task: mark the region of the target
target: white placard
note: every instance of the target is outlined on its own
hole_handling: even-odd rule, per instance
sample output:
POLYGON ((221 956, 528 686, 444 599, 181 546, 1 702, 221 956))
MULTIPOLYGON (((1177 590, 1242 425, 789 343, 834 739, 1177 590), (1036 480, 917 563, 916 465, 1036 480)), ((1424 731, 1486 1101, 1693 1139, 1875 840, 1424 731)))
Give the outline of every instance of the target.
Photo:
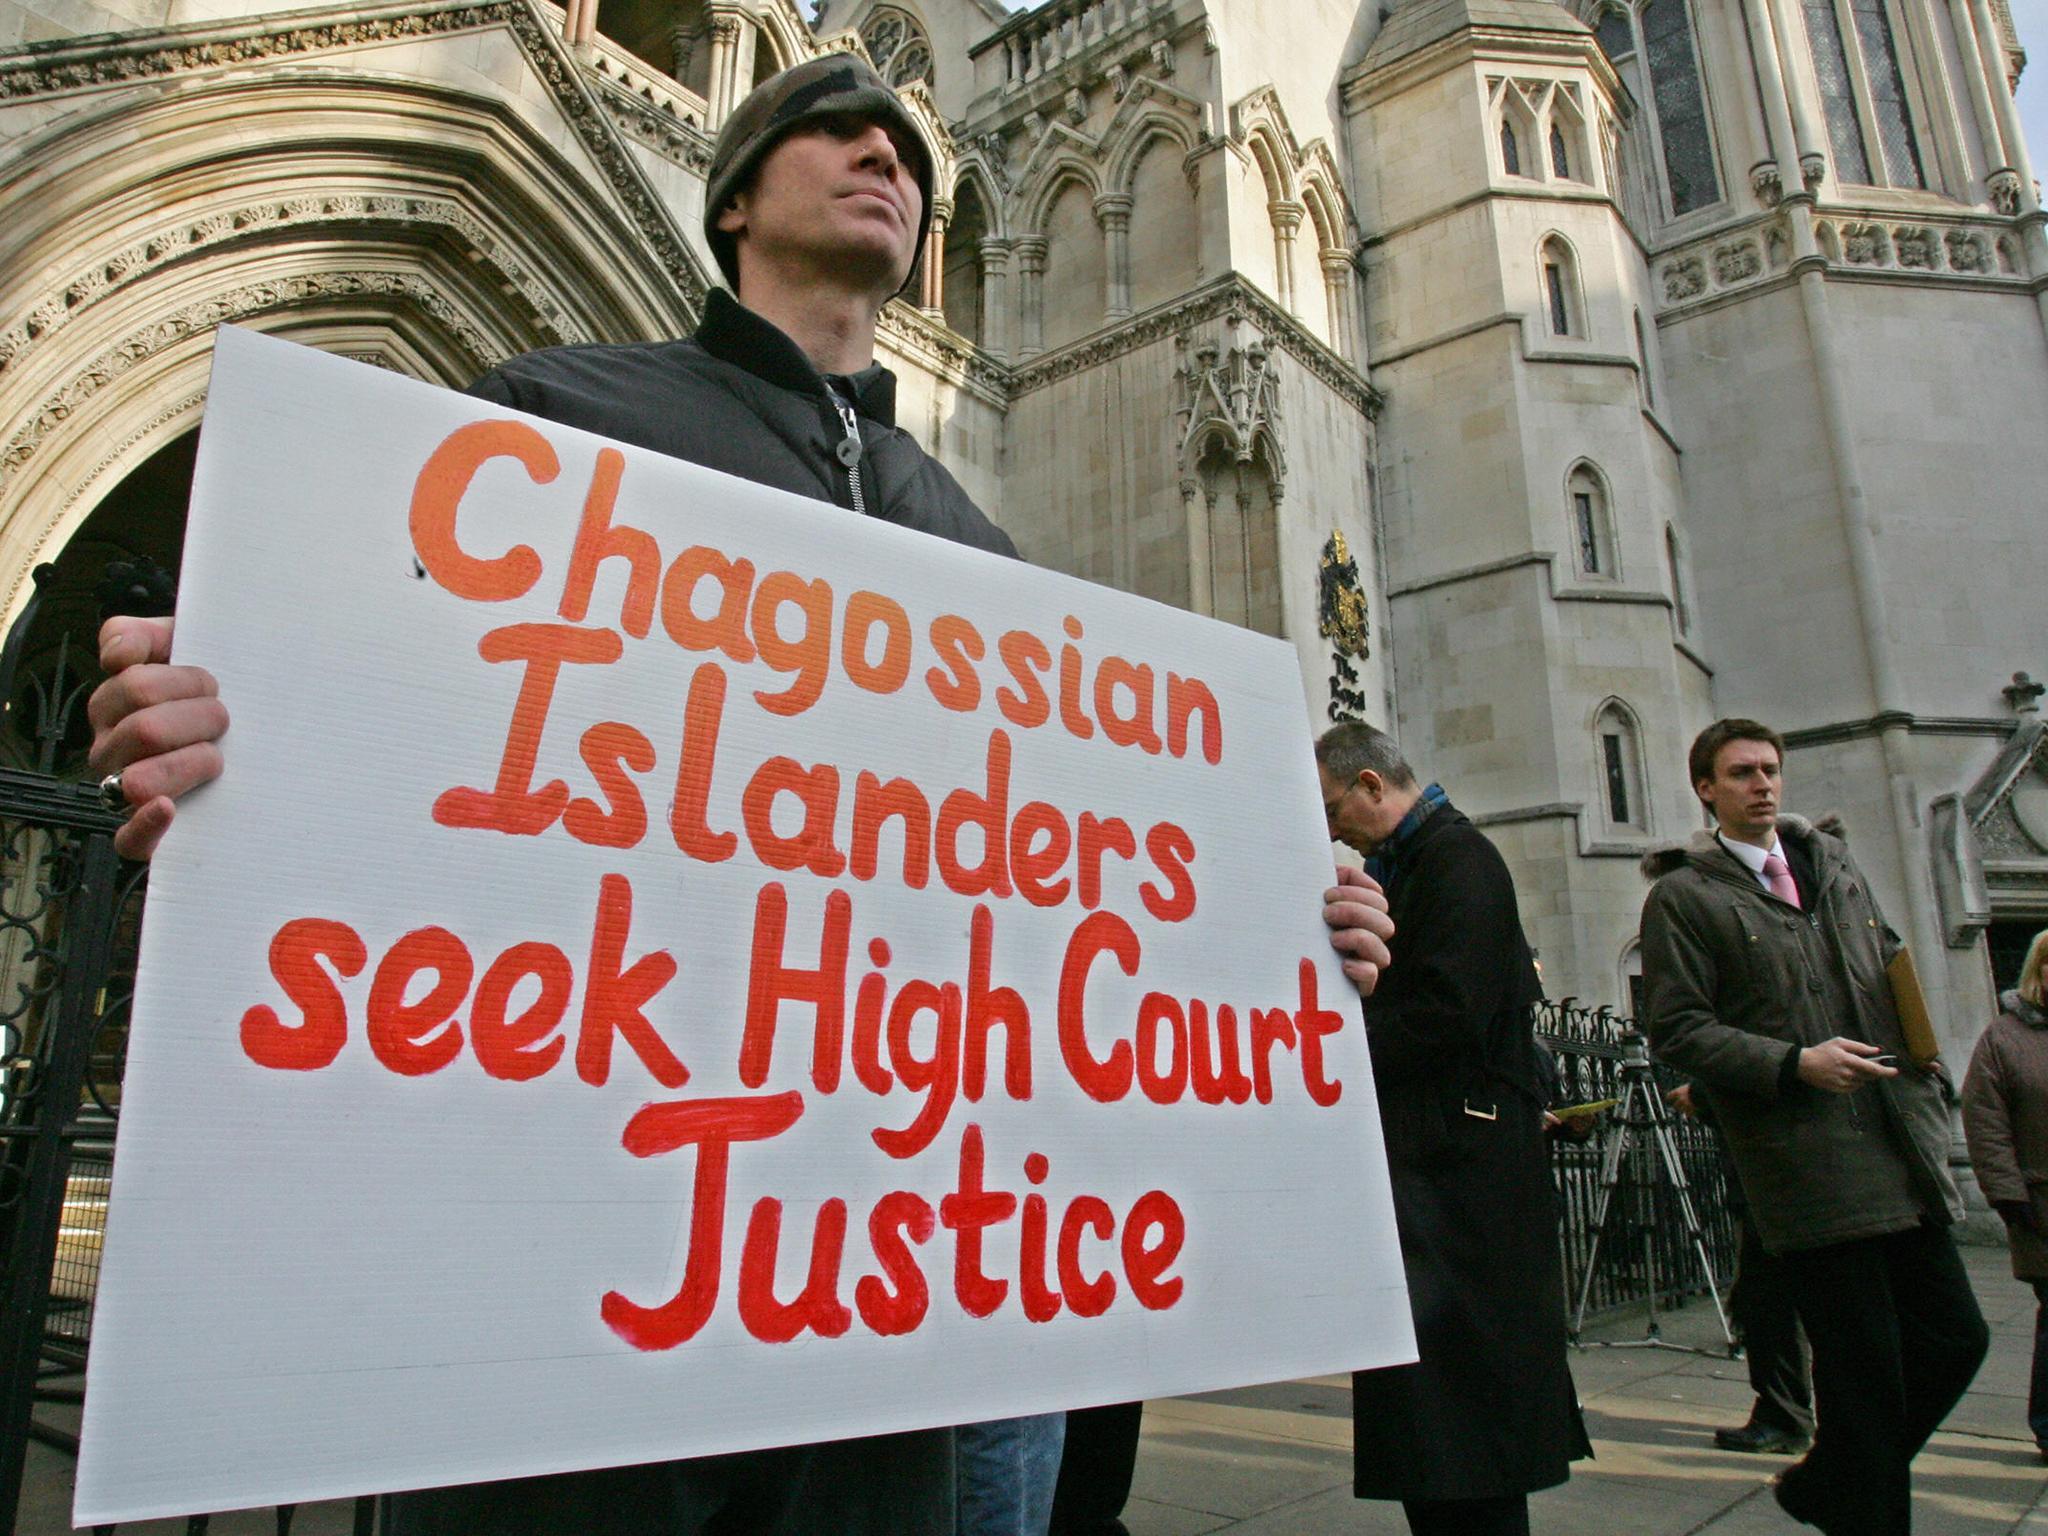
POLYGON ((1414 1356, 1363 1029, 1319 916, 1330 871, 1296 658, 1284 643, 241 331, 220 334, 184 556, 176 656, 214 670, 232 714, 225 776, 184 805, 151 877, 76 1494, 81 1524, 458 1483, 881 1432, 1393 1363, 1414 1356))

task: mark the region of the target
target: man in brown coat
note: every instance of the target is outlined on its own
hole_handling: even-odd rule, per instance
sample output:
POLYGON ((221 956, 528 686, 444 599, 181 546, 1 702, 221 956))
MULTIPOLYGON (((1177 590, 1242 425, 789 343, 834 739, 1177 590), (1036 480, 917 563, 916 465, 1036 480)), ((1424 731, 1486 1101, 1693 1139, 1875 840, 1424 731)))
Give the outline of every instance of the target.
POLYGON ((2031 1283, 2041 1304, 2037 1314, 2028 1409, 2029 1424, 2044 1460, 2048 1462, 2048 930, 2032 939, 2017 986, 2000 997, 2001 1014, 1981 1035, 1965 1078, 1962 1095, 1963 1121, 1975 1174, 1985 1197, 2006 1222, 2014 1276, 2031 1283))
POLYGON ((1780 1477, 1775 1493, 1788 1513, 1835 1536, 1901 1536, 1910 1529, 1909 1463, 1974 1377, 1989 1337, 1948 1230, 1963 1208, 1947 1169, 1948 1123, 1939 1082, 1909 1063, 1885 968, 1900 946, 1843 843, 1800 818, 1779 815, 1783 741, 1755 720, 1721 720, 1702 733, 1690 750, 1689 775, 1716 827, 1644 861, 1655 882, 1643 911, 1642 946, 1647 1028, 1654 1052, 1704 1090, 1725 1135, 1766 1248, 1786 1258, 1812 1348, 1818 1430, 1811 1453, 1780 1477))

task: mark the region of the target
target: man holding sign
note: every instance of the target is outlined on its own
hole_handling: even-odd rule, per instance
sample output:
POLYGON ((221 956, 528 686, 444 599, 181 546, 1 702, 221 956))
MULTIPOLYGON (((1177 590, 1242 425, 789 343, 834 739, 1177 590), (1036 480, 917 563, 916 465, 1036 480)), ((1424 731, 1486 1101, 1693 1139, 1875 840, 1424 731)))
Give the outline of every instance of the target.
MULTIPOLYGON (((838 55, 800 65, 759 87, 732 115, 715 150, 707 194, 706 237, 740 299, 714 291, 698 334, 686 341, 633 346, 564 348, 514 360, 474 386, 483 399, 984 550, 1014 552, 947 473, 893 425, 893 378, 873 360, 876 317, 912 269, 928 223, 931 160, 908 113, 862 62, 838 55)), ((859 1533, 952 1531, 955 1520, 951 1432, 921 1432, 414 1494, 397 1501, 396 1531, 711 1531, 859 1533)), ((116 842, 128 857, 148 858, 171 823, 176 797, 219 774, 227 714, 209 673, 171 664, 168 622, 114 619, 102 634, 102 665, 111 675, 92 701, 95 767, 132 815, 116 842)), ((1390 925, 1377 889, 1354 876, 1326 895, 1325 914, 1349 978, 1369 992, 1385 959, 1390 925)), ((568 580, 587 605, 598 563, 638 566, 634 529, 598 524, 588 508, 568 580)), ((473 792, 483 814, 518 810, 502 792, 473 792)))

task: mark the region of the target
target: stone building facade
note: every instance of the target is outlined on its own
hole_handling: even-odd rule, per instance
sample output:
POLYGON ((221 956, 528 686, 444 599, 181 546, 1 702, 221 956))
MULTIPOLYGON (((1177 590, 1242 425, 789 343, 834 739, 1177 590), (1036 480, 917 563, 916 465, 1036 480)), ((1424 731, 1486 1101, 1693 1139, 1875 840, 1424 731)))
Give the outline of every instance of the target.
POLYGON ((1955 1056, 1990 1011, 1994 968, 2048 918, 2048 747, 2027 669, 2048 672, 2034 547, 2048 475, 2048 228, 2010 92, 2024 62, 2004 0, 1056 0, 1019 12, 979 0, 625 0, 399 0, 284 7, 265 0, 0 0, 0 601, 16 619, 48 562, 28 655, 90 633, 88 590, 110 553, 175 561, 213 326, 233 321, 449 385, 535 345, 677 334, 691 326, 714 270, 697 236, 711 136, 754 80, 827 48, 866 52, 931 131, 941 186, 927 263, 882 325, 904 421, 1039 562, 1290 639, 1314 716, 1386 723, 1509 853, 1552 993, 1627 1008, 1644 848, 1697 826, 1683 747, 1717 713, 1753 713, 1788 730, 1793 807, 1839 810, 1888 908, 1919 953, 1955 1056))

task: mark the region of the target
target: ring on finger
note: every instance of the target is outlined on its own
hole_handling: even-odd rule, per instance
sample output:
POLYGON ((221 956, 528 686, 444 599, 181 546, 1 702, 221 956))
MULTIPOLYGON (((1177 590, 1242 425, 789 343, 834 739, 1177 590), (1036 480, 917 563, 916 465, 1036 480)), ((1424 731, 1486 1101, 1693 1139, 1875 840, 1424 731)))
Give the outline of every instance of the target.
POLYGON ((98 792, 101 802, 110 811, 125 814, 131 810, 123 789, 121 773, 117 772, 103 777, 98 786, 98 792))

